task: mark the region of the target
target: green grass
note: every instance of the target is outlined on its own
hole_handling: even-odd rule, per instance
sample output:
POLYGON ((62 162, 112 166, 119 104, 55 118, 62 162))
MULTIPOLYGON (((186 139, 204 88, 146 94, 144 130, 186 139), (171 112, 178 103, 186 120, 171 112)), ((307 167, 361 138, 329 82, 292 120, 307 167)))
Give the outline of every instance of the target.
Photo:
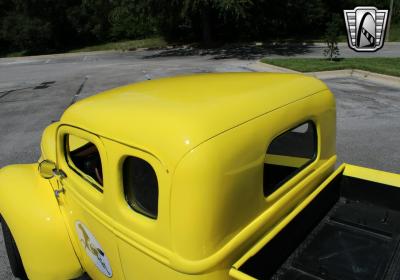
MULTIPOLYGON (((66 51, 66 53, 88 52, 97 51, 107 51, 111 50, 122 51, 128 51, 135 50, 139 48, 159 48, 167 46, 166 41, 161 37, 155 37, 153 38, 149 38, 137 40, 132 40, 115 42, 111 42, 102 44, 94 45, 72 50, 66 51)), ((33 55, 25 51, 18 51, 20 52, 15 52, 0 54, 0 57, 18 57, 22 56, 33 55)), ((52 54, 51 53, 44 53, 46 54, 52 54)))
POLYGON ((131 40, 127 41, 113 42, 102 44, 84 47, 85 48, 75 49, 68 52, 82 52, 101 51, 114 50, 125 51, 134 50, 138 48, 156 48, 165 47, 167 44, 163 38, 159 37, 155 37, 153 38, 149 38, 138 40, 131 40))
POLYGON ((25 56, 26 54, 26 52, 24 51, 19 51, 17 52, 7 53, 4 55, 0 55, 0 57, 18 57, 25 56))
POLYGON ((270 59, 266 58, 261 60, 261 62, 302 72, 311 72, 335 70, 350 69, 358 69, 389 75, 400 76, 400 57, 396 58, 346 58, 335 61, 330 61, 326 59, 310 58, 299 58, 277 59, 270 59))

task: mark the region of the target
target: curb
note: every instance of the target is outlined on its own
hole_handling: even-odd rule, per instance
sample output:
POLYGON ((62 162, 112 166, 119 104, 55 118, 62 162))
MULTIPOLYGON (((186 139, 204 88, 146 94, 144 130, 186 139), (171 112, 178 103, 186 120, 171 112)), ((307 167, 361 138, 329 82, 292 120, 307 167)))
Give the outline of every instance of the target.
POLYGON ((347 70, 326 71, 316 72, 308 72, 304 74, 313 76, 320 79, 328 79, 342 77, 353 77, 366 80, 371 81, 378 83, 382 83, 390 86, 400 88, 400 77, 391 76, 357 69, 349 69, 347 70))
POLYGON ((264 63, 260 61, 258 61, 250 65, 247 66, 250 68, 259 71, 266 71, 271 72, 271 71, 275 72, 290 73, 301 73, 301 72, 286 68, 273 65, 264 63))
POLYGON ((287 73, 301 73, 306 75, 313 76, 319 79, 345 78, 350 77, 354 77, 371 81, 400 88, 400 77, 392 76, 363 70, 355 69, 349 69, 328 71, 308 72, 301 72, 269 64, 263 63, 258 60, 255 64, 258 69, 263 68, 264 71, 271 71, 287 73))
POLYGON ((400 87, 400 77, 393 76, 376 73, 362 70, 360 70, 357 69, 353 71, 353 76, 356 76, 362 78, 366 78, 379 81, 383 81, 388 84, 392 84, 395 86, 400 87))

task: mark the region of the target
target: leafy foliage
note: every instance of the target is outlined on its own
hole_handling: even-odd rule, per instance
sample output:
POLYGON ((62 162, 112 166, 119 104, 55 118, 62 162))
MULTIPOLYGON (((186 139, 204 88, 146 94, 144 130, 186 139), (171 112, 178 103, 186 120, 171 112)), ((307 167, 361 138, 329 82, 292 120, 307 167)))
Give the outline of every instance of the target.
POLYGON ((324 50, 324 55, 329 58, 330 62, 331 61, 335 58, 336 58, 340 55, 338 45, 338 37, 340 33, 340 19, 337 17, 333 17, 331 23, 330 21, 327 25, 325 36, 325 39, 327 46, 324 50))
POLYGON ((110 12, 108 16, 109 21, 111 25, 110 32, 110 37, 113 39, 132 39, 148 37, 154 35, 157 31, 156 24, 157 22, 155 18, 150 16, 150 8, 145 1, 131 0, 120 0, 119 5, 114 6, 110 12))
MULTIPOLYGON (((264 41, 317 39, 332 31, 326 21, 333 15, 340 17, 339 32, 343 35, 345 31, 342 11, 360 5, 374 5, 381 9, 389 7, 390 0, 0 0, 0 53, 23 51, 30 53, 43 53, 83 47, 92 44, 150 37, 161 35, 170 41, 201 42, 207 45, 229 41, 264 41)), ((399 22, 400 6, 396 0, 393 12, 393 22, 399 22)))

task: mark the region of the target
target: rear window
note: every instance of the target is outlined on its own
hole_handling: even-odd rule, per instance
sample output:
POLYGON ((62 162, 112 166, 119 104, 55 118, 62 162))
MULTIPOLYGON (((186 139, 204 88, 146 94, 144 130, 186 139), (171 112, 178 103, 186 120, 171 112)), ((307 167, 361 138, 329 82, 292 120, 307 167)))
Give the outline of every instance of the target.
POLYGON ((124 162, 123 167, 123 179, 125 199, 132 209, 137 212, 151 218, 156 219, 158 214, 158 183, 155 171, 149 163, 139 158, 133 157, 127 157, 124 162))
POLYGON ((267 196, 272 193, 301 170, 311 163, 315 159, 317 152, 317 138, 316 129, 314 123, 310 121, 302 124, 276 137, 270 144, 267 150, 264 165, 264 195, 267 196))

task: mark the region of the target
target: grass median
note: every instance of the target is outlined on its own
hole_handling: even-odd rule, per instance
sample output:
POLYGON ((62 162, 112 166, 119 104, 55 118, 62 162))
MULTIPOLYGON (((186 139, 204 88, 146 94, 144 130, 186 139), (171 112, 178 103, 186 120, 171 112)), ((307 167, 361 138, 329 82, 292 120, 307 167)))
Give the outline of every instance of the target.
POLYGON ((301 72, 310 72, 325 71, 349 69, 356 69, 394 76, 400 76, 400 57, 392 58, 377 58, 344 58, 332 61, 326 59, 312 58, 301 58, 273 59, 265 58, 260 61, 264 63, 286 68, 301 72))

